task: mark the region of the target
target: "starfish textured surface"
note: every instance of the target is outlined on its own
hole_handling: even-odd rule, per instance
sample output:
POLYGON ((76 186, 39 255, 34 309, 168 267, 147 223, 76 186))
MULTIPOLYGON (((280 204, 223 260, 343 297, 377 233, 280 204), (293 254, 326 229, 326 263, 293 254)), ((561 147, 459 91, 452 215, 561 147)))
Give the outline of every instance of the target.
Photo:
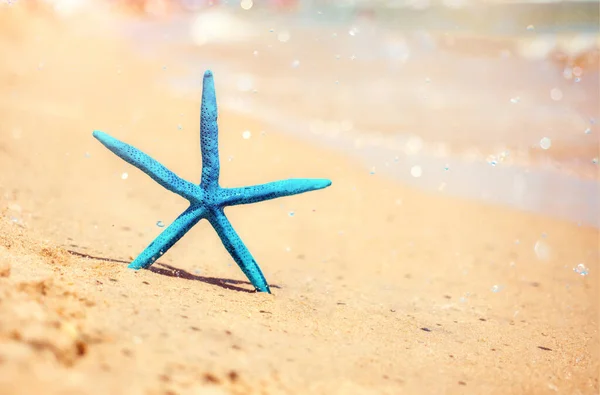
POLYGON ((134 269, 148 268, 186 233, 203 218, 208 220, 219 236, 223 244, 257 291, 271 293, 268 284, 259 266, 225 215, 224 208, 228 206, 253 203, 325 188, 332 184, 329 179, 291 179, 251 186, 235 188, 222 188, 219 184, 220 166, 218 148, 218 112, 212 71, 206 71, 203 80, 200 133, 202 162, 201 183, 197 185, 183 179, 143 152, 100 131, 94 131, 93 136, 119 157, 143 171, 165 188, 185 198, 190 202, 190 206, 163 231, 128 267, 134 269))

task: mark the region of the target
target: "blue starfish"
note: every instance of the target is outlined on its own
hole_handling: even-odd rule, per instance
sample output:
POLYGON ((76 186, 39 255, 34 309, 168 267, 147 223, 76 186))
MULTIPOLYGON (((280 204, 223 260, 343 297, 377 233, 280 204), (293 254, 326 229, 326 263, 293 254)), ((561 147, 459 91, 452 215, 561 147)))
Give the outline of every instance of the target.
POLYGON ((201 109, 201 142, 202 168, 201 183, 197 185, 183 179, 143 152, 100 131, 94 131, 93 136, 115 154, 144 172, 165 188, 185 198, 190 202, 190 206, 145 249, 128 267, 134 269, 148 268, 198 222, 205 217, 211 223, 225 247, 258 292, 270 292, 268 284, 259 266, 232 226, 224 213, 224 207, 236 205, 253 203, 325 188, 332 184, 328 179, 290 179, 259 185, 236 188, 223 188, 219 186, 220 167, 218 149, 217 103, 212 72, 207 70, 204 74, 201 109))

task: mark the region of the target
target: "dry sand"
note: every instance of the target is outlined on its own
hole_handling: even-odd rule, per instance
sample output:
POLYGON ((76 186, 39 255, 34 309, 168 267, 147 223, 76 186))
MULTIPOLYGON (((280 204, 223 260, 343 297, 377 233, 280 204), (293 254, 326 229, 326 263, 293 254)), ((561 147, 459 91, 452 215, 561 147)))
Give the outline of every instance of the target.
POLYGON ((29 18, 21 7, 0 7, 0 207, 5 208, 0 223, 0 394, 399 394, 598 394, 598 230, 505 209, 425 194, 370 174, 346 157, 270 132, 243 140, 241 130, 261 131, 261 121, 225 111, 220 112, 222 185, 235 186, 291 177, 330 177, 334 184, 327 190, 229 210, 230 219, 261 265, 274 291, 273 295, 256 294, 221 245, 207 222, 200 223, 151 269, 135 272, 125 266, 160 230, 156 221, 170 222, 186 205, 143 174, 120 160, 91 137, 92 129, 101 129, 144 150, 188 180, 199 179, 198 101, 177 100, 153 84, 159 69, 134 57, 131 50, 116 38, 97 39, 84 33, 107 22, 100 16, 59 23, 41 14, 29 18), (591 270, 585 278, 572 271, 581 261, 591 270))

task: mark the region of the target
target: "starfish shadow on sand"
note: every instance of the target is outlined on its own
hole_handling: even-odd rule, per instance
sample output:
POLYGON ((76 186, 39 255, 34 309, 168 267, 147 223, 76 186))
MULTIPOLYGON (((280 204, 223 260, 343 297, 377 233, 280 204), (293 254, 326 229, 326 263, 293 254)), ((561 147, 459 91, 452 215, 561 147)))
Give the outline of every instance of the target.
POLYGON ((259 266, 225 215, 224 208, 230 206, 253 203, 325 188, 332 184, 329 179, 291 179, 251 186, 235 188, 222 188, 219 184, 220 165, 219 161, 218 144, 217 103, 212 72, 208 71, 204 75, 201 105, 200 136, 202 163, 201 181, 199 185, 186 181, 143 152, 100 131, 94 131, 93 136, 119 157, 143 171, 163 187, 187 199, 191 204, 179 217, 148 245, 128 267, 134 269, 148 268, 186 233, 202 219, 207 219, 219 236, 224 246, 258 292, 270 292, 270 288, 259 266))
MULTIPOLYGON (((216 286, 229 290, 241 292, 252 293, 257 292, 242 286, 251 285, 250 281, 244 281, 215 277, 196 275, 164 263, 159 262, 155 262, 154 265, 159 265, 148 268, 148 270, 154 273, 165 276, 170 277, 180 278, 193 281, 197 281, 216 286)), ((108 262, 121 263, 129 264, 130 262, 125 260, 106 257, 96 256, 72 250, 65 250, 71 255, 83 258, 108 262)), ((270 284, 270 288, 280 288, 278 285, 270 284)))

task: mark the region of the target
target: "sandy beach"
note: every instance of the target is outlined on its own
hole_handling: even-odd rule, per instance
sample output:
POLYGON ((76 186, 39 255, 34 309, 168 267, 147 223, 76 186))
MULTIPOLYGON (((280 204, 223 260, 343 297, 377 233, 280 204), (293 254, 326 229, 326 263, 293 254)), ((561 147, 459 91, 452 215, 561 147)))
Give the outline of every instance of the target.
MULTIPOLYGON (((199 94, 176 95, 163 84, 166 59, 154 60, 139 53, 114 27, 117 16, 100 13, 62 20, 42 10, 0 6, 0 309, 0 394, 567 394, 599 394, 599 235, 597 227, 422 190, 368 169, 354 156, 278 131, 260 117, 222 105, 219 116, 222 185, 241 186, 294 177, 330 178, 334 183, 329 189, 227 210, 228 217, 261 266, 274 294, 256 294, 207 222, 201 222, 149 270, 133 271, 125 267, 162 229, 157 222, 168 224, 185 208, 187 203, 111 153, 92 137, 92 130, 101 130, 139 148, 187 180, 200 180, 199 124, 199 94), (583 263, 587 276, 573 270, 583 263)), ((226 71, 214 70, 219 103, 232 99, 226 71)), ((439 121, 452 121, 450 113, 441 113, 439 121)))

